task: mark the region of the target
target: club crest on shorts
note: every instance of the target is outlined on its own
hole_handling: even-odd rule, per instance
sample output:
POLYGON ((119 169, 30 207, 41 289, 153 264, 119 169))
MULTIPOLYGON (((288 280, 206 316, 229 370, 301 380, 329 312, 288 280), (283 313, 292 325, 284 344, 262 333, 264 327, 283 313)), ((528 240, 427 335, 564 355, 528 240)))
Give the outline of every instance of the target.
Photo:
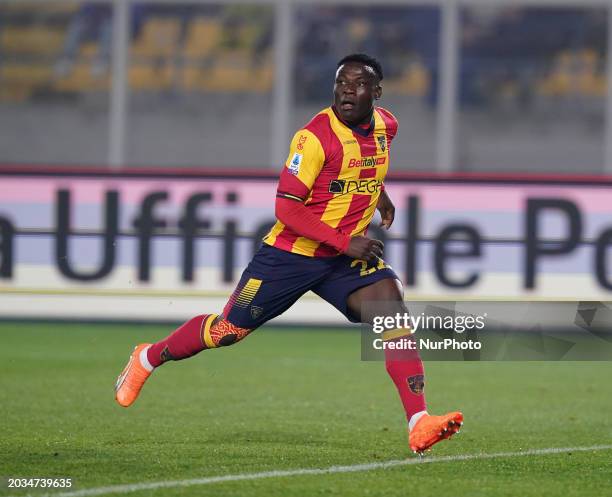
POLYGON ((414 394, 419 395, 423 393, 424 389, 424 375, 417 375, 406 378, 410 389, 414 394))
POLYGON ((382 152, 386 152, 385 151, 387 147, 386 136, 384 135, 377 135, 377 138, 376 136, 379 145, 382 152))
POLYGON ((263 308, 258 306, 254 306, 253 304, 250 309, 250 313, 252 318, 255 319, 259 318, 263 312, 263 308))

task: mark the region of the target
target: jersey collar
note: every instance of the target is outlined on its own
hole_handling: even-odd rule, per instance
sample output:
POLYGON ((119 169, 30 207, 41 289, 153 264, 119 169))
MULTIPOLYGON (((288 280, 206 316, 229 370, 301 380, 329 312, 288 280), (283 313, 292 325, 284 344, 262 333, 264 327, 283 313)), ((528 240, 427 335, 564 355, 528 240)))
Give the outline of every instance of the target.
POLYGON ((372 132, 374 130, 375 124, 374 111, 371 117, 369 126, 366 129, 358 125, 356 126, 352 126, 342 120, 338 114, 334 106, 331 106, 332 110, 337 119, 344 125, 353 131, 353 132, 365 137, 369 136, 372 132))

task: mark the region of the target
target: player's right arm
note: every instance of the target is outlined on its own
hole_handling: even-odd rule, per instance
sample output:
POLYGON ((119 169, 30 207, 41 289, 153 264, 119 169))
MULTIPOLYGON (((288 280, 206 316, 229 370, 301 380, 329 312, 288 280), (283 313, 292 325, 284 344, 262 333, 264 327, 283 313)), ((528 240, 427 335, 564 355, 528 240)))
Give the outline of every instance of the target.
POLYGON ((382 255, 382 242, 361 236, 352 238, 347 234, 326 224, 306 207, 304 203, 309 196, 315 181, 321 170, 325 161, 325 153, 322 145, 318 137, 308 130, 302 129, 296 133, 291 143, 289 156, 281 174, 277 191, 276 205, 275 212, 278 219, 285 225, 301 236, 326 244, 352 257, 369 260, 382 255))

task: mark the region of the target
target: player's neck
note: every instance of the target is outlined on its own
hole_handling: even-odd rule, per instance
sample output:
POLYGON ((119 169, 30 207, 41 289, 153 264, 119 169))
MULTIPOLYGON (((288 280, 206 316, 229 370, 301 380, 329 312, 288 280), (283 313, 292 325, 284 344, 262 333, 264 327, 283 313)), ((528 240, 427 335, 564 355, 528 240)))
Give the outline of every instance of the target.
POLYGON ((367 131, 369 135, 370 130, 373 126, 373 116, 374 108, 361 120, 357 123, 350 123, 344 120, 340 115, 335 107, 336 106, 332 106, 332 110, 336 116, 343 124, 351 129, 358 129, 362 131, 367 131))

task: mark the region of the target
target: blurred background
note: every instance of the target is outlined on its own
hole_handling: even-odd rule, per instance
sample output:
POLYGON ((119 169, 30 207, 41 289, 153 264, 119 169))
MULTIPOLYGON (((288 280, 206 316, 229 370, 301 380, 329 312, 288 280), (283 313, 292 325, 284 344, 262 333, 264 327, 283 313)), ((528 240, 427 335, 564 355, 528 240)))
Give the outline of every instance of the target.
MULTIPOLYGON (((276 182, 294 132, 331 101, 336 62, 347 53, 363 51, 380 58, 385 71, 383 102, 400 120, 400 133, 393 143, 388 190, 397 207, 393 230, 383 233, 373 225, 369 234, 385 240, 385 258, 402 278, 410 299, 481 299, 608 300, 612 287, 612 238, 610 197, 612 180, 612 69, 610 25, 612 3, 607 0, 391 0, 379 3, 343 0, 315 3, 298 0, 243 1, 107 1, 2 0, 0 8, 0 316, 82 316, 109 317, 99 302, 112 302, 115 317, 182 319, 197 309, 221 309, 272 222, 276 182)), ((306 296, 282 320, 344 322, 341 316, 314 296, 306 296)))
POLYGON ((290 135, 330 101, 336 61, 349 52, 365 51, 381 59, 385 72, 383 104, 399 117, 401 134, 394 144, 393 169, 411 171, 549 172, 593 173, 612 172, 612 154, 606 152, 610 127, 607 73, 609 8, 602 2, 495 0, 484 2, 438 0, 377 2, 375 6, 359 0, 315 3, 302 1, 234 2, 120 1, 78 2, 21 0, 0 2, 0 163, 61 164, 84 166, 191 166, 277 169, 285 158, 290 135))
MULTIPOLYGON (((142 489, 130 496, 151 496, 150 481, 163 480, 163 495, 405 495, 407 484, 414 495, 611 496, 612 395, 610 363, 427 363, 428 399, 433 413, 460 408, 468 420, 459 440, 436 448, 435 454, 463 459, 459 464, 430 464, 363 473, 221 483, 222 487, 167 488, 173 482, 221 481, 227 475, 322 467, 395 461, 407 456, 405 418, 381 364, 360 361, 360 341, 342 314, 311 292, 239 346, 208 353, 159 373, 132 409, 122 412, 112 400, 112 385, 134 344, 158 340, 191 316, 221 312, 261 240, 273 224, 277 182, 293 133, 330 102, 337 60, 351 52, 364 51, 381 59, 385 74, 382 104, 398 117, 401 129, 391 148, 391 173, 384 184, 397 209, 392 230, 382 231, 373 221, 368 235, 385 241, 385 259, 403 281, 408 308, 416 317, 414 302, 446 301, 454 313, 454 302, 513 301, 518 328, 534 332, 534 343, 520 335, 506 357, 545 359, 562 357, 574 345, 543 327, 535 301, 566 301, 576 309, 566 324, 612 330, 612 292, 612 0, 276 0, 106 1, 0 0, 0 421, 0 476, 62 476, 74 478, 74 491, 55 495, 98 495, 122 483, 117 492, 142 489), (505 454, 528 455, 522 460, 464 460, 505 454)), ((601 359, 612 344, 611 334, 591 334, 601 359)), ((24 494, 0 485, 0 496, 24 494)), ((371 273, 375 268, 356 264, 355 271, 371 273)))

